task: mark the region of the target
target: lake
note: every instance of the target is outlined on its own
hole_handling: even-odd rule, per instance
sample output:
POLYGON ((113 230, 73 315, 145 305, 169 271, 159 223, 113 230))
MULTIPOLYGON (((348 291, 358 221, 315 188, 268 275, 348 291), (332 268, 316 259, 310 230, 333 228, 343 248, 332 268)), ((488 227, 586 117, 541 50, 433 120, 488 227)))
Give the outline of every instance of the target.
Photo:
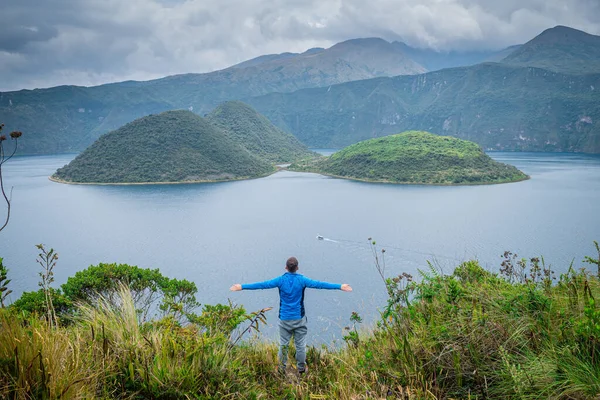
MULTIPOLYGON (((279 295, 276 290, 229 292, 230 284, 266 280, 284 272, 285 260, 292 255, 300 259, 300 272, 314 279, 352 284, 354 292, 308 290, 305 299, 311 343, 339 342, 351 311, 357 311, 371 322, 385 302, 384 286, 374 267, 373 258, 367 238, 372 237, 386 252, 386 273, 391 276, 406 272, 418 277, 418 269, 427 270, 427 259, 449 274, 462 260, 477 259, 489 270, 498 270, 505 249, 527 258, 540 256, 557 271, 565 272, 572 260, 577 268, 585 255, 596 256, 592 240, 600 240, 600 157, 591 154, 489 153, 497 160, 514 165, 531 176, 531 180, 503 185, 438 187, 362 183, 310 174, 282 171, 262 179, 210 184, 131 186, 93 186, 57 184, 47 178, 76 155, 15 157, 4 166, 5 187, 13 187, 12 217, 7 228, 0 233, 0 254, 9 270, 13 301, 24 291, 37 290, 39 266, 35 263, 38 242, 53 248, 61 255, 55 269, 56 287, 77 271, 102 262, 126 263, 146 268, 159 268, 165 276, 188 279, 198 284, 198 300, 205 305, 232 300, 252 311, 269 306, 276 308, 268 314, 269 326, 261 337, 274 340, 279 295)), ((2 219, 6 207, 0 205, 2 219)))

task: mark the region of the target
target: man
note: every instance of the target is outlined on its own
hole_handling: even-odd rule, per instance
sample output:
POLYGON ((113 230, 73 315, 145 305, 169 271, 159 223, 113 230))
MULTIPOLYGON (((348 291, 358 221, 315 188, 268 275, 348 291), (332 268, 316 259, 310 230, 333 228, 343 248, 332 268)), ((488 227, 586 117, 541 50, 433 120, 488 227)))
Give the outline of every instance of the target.
POLYGON ((286 263, 286 273, 271 280, 249 284, 234 284, 229 290, 234 291, 279 288, 280 301, 279 320, 280 343, 279 356, 279 372, 284 373, 286 368, 288 345, 293 334, 296 347, 296 358, 298 371, 301 375, 306 372, 306 345, 307 323, 304 306, 304 292, 306 288, 323 289, 338 289, 349 293, 353 289, 347 284, 336 284, 312 280, 298 273, 298 260, 294 257, 290 257, 286 263))

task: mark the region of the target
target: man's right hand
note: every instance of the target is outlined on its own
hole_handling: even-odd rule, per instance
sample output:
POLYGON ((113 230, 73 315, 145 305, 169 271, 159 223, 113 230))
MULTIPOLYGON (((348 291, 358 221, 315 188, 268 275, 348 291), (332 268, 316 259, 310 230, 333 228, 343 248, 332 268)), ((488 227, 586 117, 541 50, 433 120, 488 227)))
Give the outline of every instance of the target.
POLYGON ((235 284, 230 287, 230 291, 241 291, 242 289, 242 288, 241 284, 235 284))
POLYGON ((346 292, 350 292, 352 291, 352 287, 348 284, 342 284, 341 286, 341 290, 346 292))

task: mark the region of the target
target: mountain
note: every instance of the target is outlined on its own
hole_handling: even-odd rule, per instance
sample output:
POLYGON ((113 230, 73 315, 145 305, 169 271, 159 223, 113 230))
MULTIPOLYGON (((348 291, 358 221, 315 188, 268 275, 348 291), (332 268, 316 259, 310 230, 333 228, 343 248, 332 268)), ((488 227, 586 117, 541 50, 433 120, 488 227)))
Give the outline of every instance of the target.
POLYGON ((506 48, 496 52, 487 57, 483 62, 500 62, 512 53, 521 48, 523 45, 519 44, 521 45, 516 45, 510 46, 506 48))
POLYGON ((412 47, 402 42, 395 42, 391 43, 395 46, 402 52, 429 71, 435 71, 441 69, 475 65, 485 61, 490 58, 495 56, 496 51, 441 51, 425 48, 426 49, 412 47))
POLYGON ((251 107, 239 101, 230 101, 222 104, 205 117, 207 121, 227 132, 234 141, 243 145, 247 150, 256 155, 271 162, 280 163, 291 162, 300 158, 309 157, 315 155, 294 136, 281 130, 275 126, 266 118, 258 113, 251 107))
POLYGON ((253 154, 223 131, 199 116, 189 111, 168 111, 160 114, 143 117, 101 137, 66 166, 57 170, 52 178, 58 181, 72 183, 155 183, 213 181, 231 180, 263 176, 274 171, 274 167, 268 162, 253 154))
POLYGON ((282 60, 293 58, 299 56, 305 55, 309 55, 319 53, 325 50, 324 48, 312 48, 303 53, 293 53, 287 52, 278 54, 274 54, 264 55, 248 60, 232 66, 231 68, 244 68, 251 67, 266 63, 273 61, 282 60))
POLYGON ((300 53, 296 53, 284 52, 286 53, 264 55, 242 62, 232 66, 229 68, 234 68, 238 69, 243 68, 252 67, 267 63, 274 61, 283 60, 292 58, 297 57, 300 53))
POLYGON ((597 95, 600 84, 597 73, 583 77, 571 75, 580 68, 594 69, 592 60, 598 50, 597 37, 564 27, 558 27, 547 31, 508 55, 500 65, 487 63, 417 75, 365 80, 355 80, 380 75, 394 75, 420 68, 405 55, 406 47, 379 39, 360 39, 343 42, 324 50, 314 49, 301 54, 255 60, 246 67, 234 67, 206 74, 185 74, 144 82, 124 82, 87 88, 71 86, 0 93, 0 119, 8 130, 27 131, 27 140, 21 141, 20 154, 75 152, 84 149, 101 135, 137 118, 174 109, 188 109, 203 115, 226 100, 245 100, 255 106, 282 129, 292 133, 307 145, 340 147, 368 138, 410 129, 439 131, 475 141, 489 149, 599 152, 597 140, 598 125, 597 95), (546 71, 531 67, 532 63, 543 65, 546 71), (298 109, 288 108, 287 102, 297 105, 298 109), (548 71, 565 69, 569 74, 548 71), (531 54, 528 60, 523 60, 522 54, 531 54), (334 83, 352 81, 338 86, 334 83))
POLYGON ((268 57, 248 63, 244 68, 239 66, 204 74, 184 74, 143 82, 130 81, 93 87, 64 86, 47 89, 26 90, 0 93, 0 119, 8 129, 16 129, 27 133, 28 140, 22 143, 21 154, 52 153, 80 151, 89 145, 102 134, 120 127, 126 123, 146 115, 174 109, 188 109, 200 114, 207 113, 223 101, 240 99, 275 92, 288 92, 303 88, 326 86, 338 83, 381 76, 392 76, 400 74, 416 74, 426 70, 407 57, 395 46, 381 39, 356 39, 337 44, 326 50, 312 49, 299 55, 268 57))
POLYGON ((547 69, 551 71, 572 74, 579 74, 600 73, 600 36, 593 35, 571 28, 563 26, 557 26, 543 32, 539 35, 525 44, 502 60, 505 64, 527 66, 547 69))
POLYGON ((290 93, 274 93, 244 100, 281 128, 292 133, 304 143, 313 148, 340 148, 370 138, 384 136, 407 130, 426 130, 473 141, 489 150, 538 151, 558 151, 600 153, 600 74, 575 76, 557 73, 535 68, 486 63, 475 66, 441 70, 421 75, 373 79, 346 83, 325 88, 306 89, 290 93))
POLYGON ((379 182, 413 184, 433 184, 437 185, 458 184, 482 184, 511 182, 527 179, 526 175, 514 167, 494 161, 475 143, 446 136, 438 136, 428 132, 410 131, 399 134, 358 142, 314 163, 292 164, 294 169, 321 173, 351 179, 379 182))
POLYGON ((304 74, 306 79, 314 80, 316 84, 311 86, 324 86, 332 84, 381 76, 390 76, 421 73, 427 70, 408 57, 399 47, 380 38, 363 38, 350 40, 339 43, 328 49, 313 48, 301 54, 289 53, 262 56, 236 65, 227 69, 251 68, 258 67, 254 71, 259 74, 267 72, 278 72, 278 76, 284 79, 288 76, 298 76, 304 74))

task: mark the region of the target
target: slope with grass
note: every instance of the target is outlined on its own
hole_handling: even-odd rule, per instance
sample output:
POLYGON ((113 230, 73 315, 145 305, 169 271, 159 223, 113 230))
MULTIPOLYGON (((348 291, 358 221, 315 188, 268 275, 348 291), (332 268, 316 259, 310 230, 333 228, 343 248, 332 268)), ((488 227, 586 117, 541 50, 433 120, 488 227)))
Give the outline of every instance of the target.
POLYGON ((329 157, 293 164, 290 168, 295 170, 316 172, 345 178, 375 182, 446 185, 459 184, 484 184, 512 182, 527 179, 526 175, 514 167, 494 161, 475 143, 447 136, 440 136, 420 131, 409 131, 404 133, 363 141, 347 147, 333 154, 329 157))
POLYGON ((310 150, 291 134, 287 133, 276 127, 266 118, 258 113, 251 107, 239 101, 230 101, 222 104, 206 116, 207 121, 226 131, 233 140, 241 144, 252 153, 271 162, 280 163, 289 162, 314 155, 310 150))
MULTIPOLYGON (((430 265, 422 269, 418 280, 405 273, 396 277, 386 277, 380 263, 375 263, 383 279, 381 290, 389 294, 379 324, 367 331, 360 328, 360 316, 354 313, 344 334, 347 347, 309 347, 307 352, 308 374, 299 378, 292 368, 284 377, 277 374, 277 344, 255 340, 237 341, 241 336, 277 315, 265 309, 247 314, 242 307, 231 305, 206 305, 196 314, 188 313, 189 322, 183 323, 177 320, 178 304, 165 308, 162 316, 145 321, 133 297, 146 286, 135 288, 123 286, 124 276, 94 273, 88 277, 107 278, 88 282, 103 290, 103 296, 93 296, 94 301, 72 302, 66 316, 58 310, 58 326, 52 326, 46 319, 46 304, 42 290, 35 307, 23 310, 18 302, 0 310, 0 398, 47 399, 133 399, 227 398, 246 399, 472 399, 597 399, 600 393, 600 313, 596 301, 600 296, 600 277, 586 269, 571 268, 559 277, 537 258, 520 260, 515 253, 505 252, 499 273, 490 272, 474 261, 464 262, 446 276, 430 265)), ((384 261, 384 252, 373 245, 374 254, 384 261)), ((195 284, 187 293, 196 294, 195 284)), ((118 266, 106 266, 111 273, 118 266)))
POLYGON ((268 162, 253 154, 222 130, 190 111, 170 111, 159 114, 144 117, 128 124, 117 130, 104 135, 67 165, 59 170, 52 176, 54 180, 71 183, 169 183, 231 180, 257 177, 266 175, 274 171, 274 167, 268 162))

